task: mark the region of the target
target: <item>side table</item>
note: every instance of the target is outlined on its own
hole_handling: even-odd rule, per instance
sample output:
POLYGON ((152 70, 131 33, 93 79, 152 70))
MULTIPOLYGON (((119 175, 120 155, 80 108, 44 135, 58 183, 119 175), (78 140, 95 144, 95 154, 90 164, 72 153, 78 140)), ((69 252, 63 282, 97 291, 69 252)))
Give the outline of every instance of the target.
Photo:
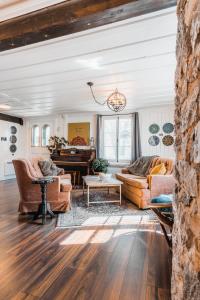
POLYGON ((44 178, 39 178, 32 180, 32 184, 39 184, 41 189, 41 200, 42 200, 41 204, 40 204, 37 212, 34 217, 34 220, 38 219, 40 215, 41 217, 42 215, 42 224, 44 225, 46 222, 46 216, 50 214, 51 218, 55 217, 55 215, 52 211, 50 207, 50 205, 47 201, 47 185, 54 182, 56 180, 52 177, 42 177, 44 178))

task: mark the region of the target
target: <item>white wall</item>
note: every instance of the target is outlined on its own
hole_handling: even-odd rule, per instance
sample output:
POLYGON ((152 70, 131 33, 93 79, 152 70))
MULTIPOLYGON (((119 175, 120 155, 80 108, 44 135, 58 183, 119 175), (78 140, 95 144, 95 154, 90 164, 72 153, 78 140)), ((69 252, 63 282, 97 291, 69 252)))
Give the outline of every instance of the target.
POLYGON ((160 126, 160 130, 158 134, 157 134, 160 138, 162 140, 162 135, 159 134, 163 134, 162 127, 166 122, 170 122, 174 124, 174 106, 172 105, 168 105, 166 106, 158 107, 154 107, 142 109, 139 110, 140 126, 141 141, 142 147, 142 155, 158 155, 163 157, 174 158, 175 156, 174 146, 164 146, 162 142, 157 146, 150 146, 148 142, 149 137, 152 135, 149 131, 149 126, 154 123, 156 123, 160 126))
MULTIPOLYGON (((13 175, 9 176, 5 176, 5 164, 15 158, 23 157, 40 156, 47 158, 49 157, 49 152, 46 147, 31 147, 31 130, 33 125, 38 124, 41 129, 44 124, 49 124, 51 128, 51 135, 63 136, 68 140, 68 134, 67 129, 68 123, 81 122, 90 122, 90 137, 94 137, 96 143, 96 115, 93 113, 70 113, 72 114, 55 115, 47 117, 30 118, 24 120, 24 126, 19 125, 3 121, 0 121, 0 180, 8 179, 14 177, 13 175), (10 128, 13 124, 16 126, 18 130, 17 135, 18 141, 16 145, 18 149, 14 156, 10 153, 9 148, 10 144, 9 140, 10 136, 10 128), (1 137, 8 137, 6 142, 1 141, 1 137)), ((173 146, 166 147, 161 143, 157 146, 153 147, 148 144, 148 140, 151 134, 149 132, 148 128, 153 123, 157 123, 161 129, 165 122, 173 122, 174 106, 165 106, 163 107, 154 107, 142 109, 139 110, 142 151, 142 155, 158 155, 166 157, 174 157, 175 155, 173 146)))
MULTIPOLYGON (((54 115, 47 117, 29 118, 31 119, 26 120, 27 124, 28 136, 29 136, 27 145, 29 156, 36 156, 40 155, 47 158, 49 157, 49 152, 46 147, 31 147, 31 130, 32 126, 36 124, 40 126, 41 129, 44 124, 49 124, 51 128, 51 135, 55 135, 62 136, 68 139, 68 123, 81 122, 90 122, 90 137, 94 137, 96 143, 96 114, 92 113, 72 113, 70 114, 54 115)), ((157 155, 165 157, 175 157, 174 146, 165 146, 161 143, 157 146, 149 146, 148 140, 151 135, 148 128, 152 123, 156 123, 162 128, 163 124, 167 122, 173 122, 174 109, 173 105, 166 105, 168 106, 156 107, 145 108, 139 110, 140 126, 141 139, 142 149, 142 155, 157 155)), ((88 148, 88 146, 83 146, 82 148, 88 148)), ((162 133, 162 129, 161 131, 158 133, 162 133)), ((162 136, 159 137, 162 139, 162 136)))
MULTIPOLYGON (((70 114, 54 115, 47 117, 43 117, 33 118, 27 119, 27 127, 29 139, 27 146, 29 155, 30 157, 35 156, 41 156, 47 158, 49 157, 49 152, 47 148, 45 147, 32 147, 31 144, 31 132, 33 125, 39 125, 40 129, 46 124, 50 125, 51 131, 51 135, 55 135, 66 138, 67 141, 68 139, 68 123, 83 122, 89 122, 90 124, 90 137, 94 137, 96 141, 96 115, 93 113, 72 113, 70 114)), ((81 146, 83 147, 78 147, 81 148, 87 148, 90 146, 81 146)))
POLYGON ((4 180, 16 177, 14 176, 14 170, 12 164, 11 165, 12 159, 18 158, 22 158, 26 157, 27 153, 27 134, 26 121, 23 126, 13 123, 5 121, 0 121, 0 180, 4 180), (11 132, 10 130, 11 126, 15 126, 17 129, 16 138, 17 136, 17 140, 16 147, 17 145, 17 150, 13 156, 9 149, 9 148, 11 144, 10 141, 11 132), (6 169, 9 166, 10 175, 5 175, 7 174, 6 169), (3 138, 6 137, 8 141, 1 141, 1 138, 3 138))

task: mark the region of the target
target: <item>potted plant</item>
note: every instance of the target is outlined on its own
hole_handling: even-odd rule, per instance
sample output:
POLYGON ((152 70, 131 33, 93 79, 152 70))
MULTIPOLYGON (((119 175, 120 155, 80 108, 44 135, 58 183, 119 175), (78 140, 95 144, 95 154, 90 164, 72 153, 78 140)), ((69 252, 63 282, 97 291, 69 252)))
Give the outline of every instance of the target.
POLYGON ((52 136, 51 136, 49 140, 49 145, 47 146, 48 150, 52 153, 55 151, 57 151, 63 147, 68 144, 68 142, 64 137, 52 136))
POLYGON ((107 160, 105 159, 104 159, 98 158, 100 159, 95 159, 92 163, 92 167, 94 174, 105 173, 107 173, 107 168, 109 164, 107 160))

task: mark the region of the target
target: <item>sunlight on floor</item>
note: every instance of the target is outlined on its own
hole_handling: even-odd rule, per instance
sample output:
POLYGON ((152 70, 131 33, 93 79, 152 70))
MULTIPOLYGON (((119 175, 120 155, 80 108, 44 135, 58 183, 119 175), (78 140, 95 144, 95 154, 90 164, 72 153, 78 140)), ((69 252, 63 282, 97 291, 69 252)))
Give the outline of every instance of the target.
POLYGON ((89 244, 101 243, 105 243, 109 241, 110 239, 124 235, 131 234, 132 234, 138 230, 135 228, 128 228, 126 229, 115 229, 117 230, 112 229, 108 229, 92 230, 91 229, 85 230, 76 230, 69 236, 60 243, 60 245, 65 245, 80 244, 91 243, 89 244))
POLYGON ((139 223, 141 221, 142 217, 143 216, 138 215, 134 216, 130 215, 131 216, 110 216, 92 217, 88 218, 87 220, 82 223, 82 226, 89 226, 106 225, 135 225, 139 223))

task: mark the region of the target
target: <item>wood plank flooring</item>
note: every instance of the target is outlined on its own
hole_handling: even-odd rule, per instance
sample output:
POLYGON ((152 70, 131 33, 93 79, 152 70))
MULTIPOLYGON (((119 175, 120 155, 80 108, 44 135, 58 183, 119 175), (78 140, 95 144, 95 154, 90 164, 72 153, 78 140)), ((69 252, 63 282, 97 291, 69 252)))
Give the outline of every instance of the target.
POLYGON ((18 217, 17 211, 19 199, 18 189, 15 180, 0 182, 0 300, 36 300, 40 299, 47 300, 154 300, 170 300, 171 255, 158 224, 148 223, 144 220, 131 225, 92 227, 73 229, 55 229, 55 219, 44 226, 32 223, 27 217, 22 216, 18 217))

